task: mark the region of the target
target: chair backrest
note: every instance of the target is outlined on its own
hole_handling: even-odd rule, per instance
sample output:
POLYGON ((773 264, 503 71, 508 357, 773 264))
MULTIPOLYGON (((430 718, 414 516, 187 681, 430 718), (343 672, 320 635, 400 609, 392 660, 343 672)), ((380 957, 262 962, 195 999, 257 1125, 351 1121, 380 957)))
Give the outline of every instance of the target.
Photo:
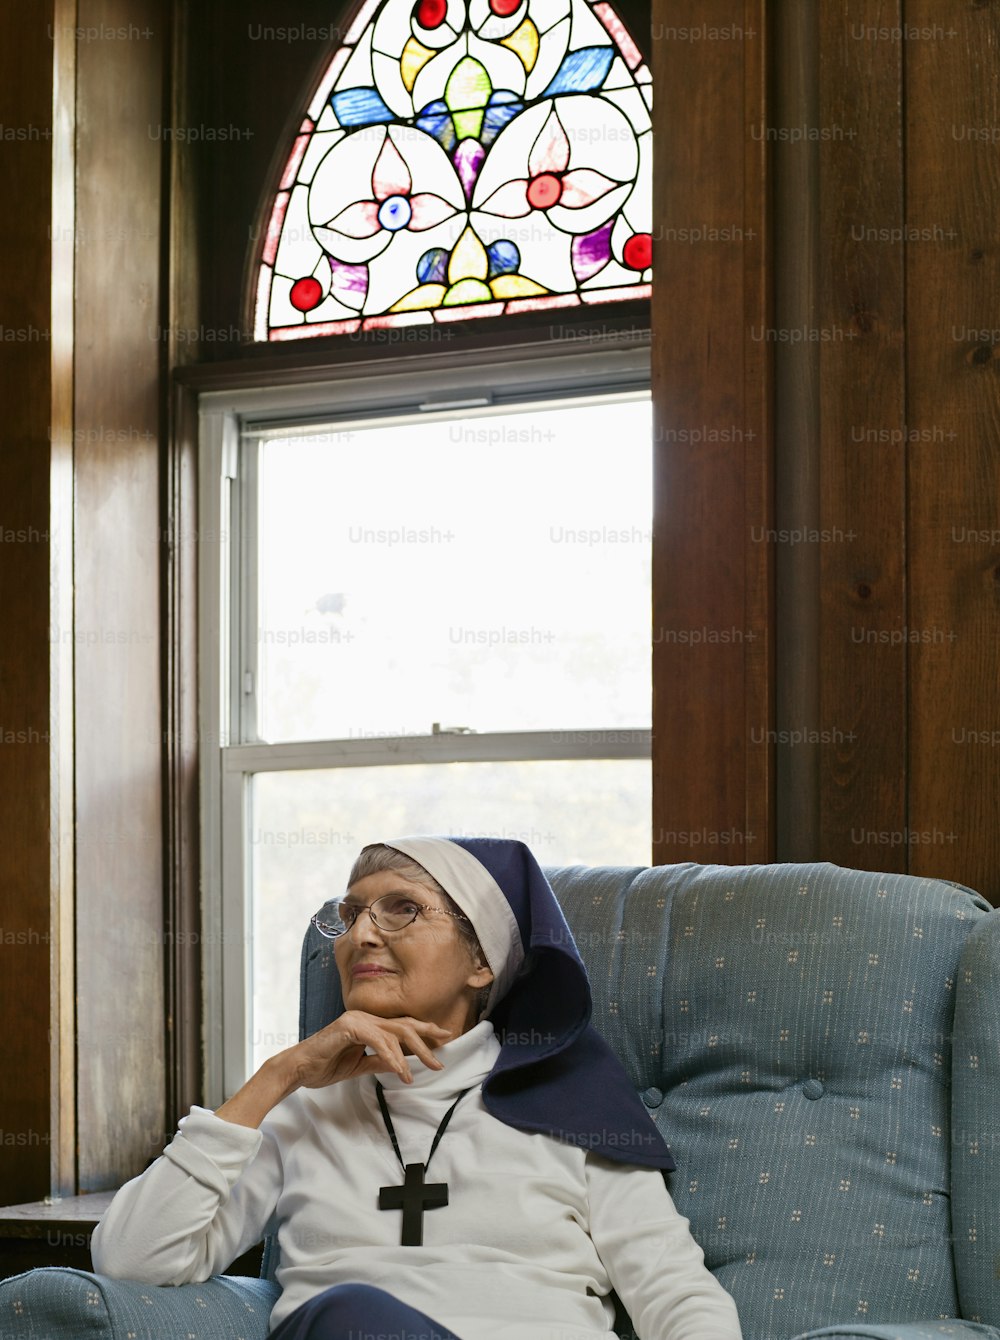
MULTIPOLYGON (((993 1262, 1000 1259, 1000 1136, 994 1136, 992 1110, 1000 1094, 1000 1052, 994 1020, 1000 992, 1000 917, 980 895, 947 881, 848 870, 825 863, 735 867, 686 864, 656 867, 545 867, 591 977, 594 1025, 616 1052, 678 1162, 667 1183, 711 1270, 737 1302, 745 1339, 794 1335, 831 1324, 922 1321, 952 1316, 1000 1325, 993 1262)), ((331 944, 310 928, 303 943, 300 1036, 310 1035, 344 1010, 331 944)), ((267 1254, 262 1272, 273 1279, 274 1250, 267 1254)), ((621 1336, 632 1331, 617 1300, 621 1336)))

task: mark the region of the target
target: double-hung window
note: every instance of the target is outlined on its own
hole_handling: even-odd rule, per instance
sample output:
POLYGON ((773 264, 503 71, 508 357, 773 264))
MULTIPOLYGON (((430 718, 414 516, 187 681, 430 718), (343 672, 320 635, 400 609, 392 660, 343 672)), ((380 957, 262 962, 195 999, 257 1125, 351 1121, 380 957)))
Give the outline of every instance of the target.
POLYGON ((543 865, 648 864, 650 857, 650 660, 651 442, 648 345, 535 353, 467 353, 458 367, 437 356, 336 368, 312 385, 205 393, 200 400, 199 554, 203 929, 207 1021, 205 1094, 211 1105, 235 1091, 266 1057, 298 1040, 299 952, 309 915, 344 891, 352 863, 364 844, 416 832, 523 839, 543 865))

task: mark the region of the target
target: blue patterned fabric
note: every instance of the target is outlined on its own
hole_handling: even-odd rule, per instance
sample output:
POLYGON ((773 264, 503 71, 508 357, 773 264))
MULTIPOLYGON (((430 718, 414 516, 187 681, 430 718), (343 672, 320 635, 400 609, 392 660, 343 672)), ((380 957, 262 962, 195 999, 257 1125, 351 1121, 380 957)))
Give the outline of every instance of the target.
POLYGON ((1000 1089, 1000 914, 978 921, 966 939, 957 974, 952 1062, 951 1167, 952 1225, 960 1314, 972 1320, 1000 1323, 1000 1120, 998 1116, 1000 1089))
MULTIPOLYGON (((734 1296, 747 1340, 793 1336, 818 1327, 947 1320, 959 1316, 950 1204, 951 1034, 963 946, 974 925, 998 915, 975 893, 940 881, 845 870, 828 864, 720 867, 685 864, 642 871, 617 895, 610 890, 566 913, 593 979, 596 1025, 619 1054, 679 1162, 667 1185, 720 1283, 734 1296)), ((1000 1294, 994 1281, 969 1321, 1000 1322, 1000 1294)), ((981 1202, 998 1199, 996 1180, 981 1202)), ((564 881, 549 875, 560 898, 564 881)))
POLYGON ((792 1340, 818 1340, 822 1337, 826 1340, 1000 1340, 1000 1332, 996 1328, 963 1321, 943 1321, 937 1323, 913 1324, 898 1326, 865 1326, 854 1329, 846 1329, 836 1326, 808 1332, 792 1340))
POLYGON ((259 1279, 216 1276, 207 1282, 170 1288, 121 1281, 70 1268, 43 1268, 20 1274, 0 1283, 0 1340, 84 1340, 85 1336, 109 1340, 263 1340, 267 1336, 270 1312, 280 1292, 277 1286, 259 1279))
MULTIPOLYGON (((824 863, 737 867, 684 864, 651 868, 545 868, 592 980, 594 1026, 616 1053, 678 1161, 666 1181, 711 1270, 736 1300, 745 1340, 1000 1340, 1000 1028, 1000 914, 975 892, 945 881, 849 870, 824 863)), ((192 1336, 199 1340, 263 1337, 277 1285, 228 1277, 170 1290, 127 1284, 73 1271, 48 1269, 0 1283, 0 1340, 45 1340, 94 1333, 118 1340, 192 1336)), ((310 927, 302 949, 301 1036, 323 1027, 344 1010, 331 944, 310 927)), ((635 1335, 620 1302, 614 1297, 622 1340, 635 1335)), ((277 1254, 271 1242, 263 1266, 273 1276, 277 1254)))

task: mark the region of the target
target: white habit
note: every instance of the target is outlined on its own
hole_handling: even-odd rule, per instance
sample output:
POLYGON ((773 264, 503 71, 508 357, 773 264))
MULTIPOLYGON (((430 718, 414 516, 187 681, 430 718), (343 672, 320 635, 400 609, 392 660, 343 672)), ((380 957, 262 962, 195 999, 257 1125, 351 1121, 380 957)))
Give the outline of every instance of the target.
POLYGON ((258 1130, 231 1122, 195 1105, 161 1157, 120 1189, 92 1236, 92 1257, 97 1273, 164 1286, 205 1281, 270 1233, 277 1232, 281 1260, 275 1276, 283 1291, 271 1314, 271 1329, 302 1303, 337 1282, 364 1282, 381 1287, 469 1340, 614 1340, 611 1288, 616 1288, 641 1340, 742 1340, 735 1303, 704 1265, 704 1255, 669 1196, 661 1171, 619 1163, 544 1134, 520 1132, 487 1113, 480 1089, 502 1047, 490 1020, 485 1021, 435 1050, 445 1069, 431 1069, 415 1056, 406 1057, 414 1080, 409 1086, 393 1071, 378 1073, 404 1162, 426 1162, 437 1127, 458 1092, 473 1086, 459 1101, 426 1171, 426 1183, 447 1182, 449 1202, 423 1212, 423 1246, 400 1246, 402 1211, 378 1209, 379 1187, 401 1185, 404 1177, 380 1112, 372 1073, 320 1089, 300 1088, 272 1109, 258 1130))

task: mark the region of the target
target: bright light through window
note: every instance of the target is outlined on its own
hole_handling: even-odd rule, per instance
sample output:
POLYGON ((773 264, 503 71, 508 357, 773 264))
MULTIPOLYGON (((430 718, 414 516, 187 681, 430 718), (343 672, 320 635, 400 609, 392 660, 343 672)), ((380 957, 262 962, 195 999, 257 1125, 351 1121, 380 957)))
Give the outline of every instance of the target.
POLYGON ((430 733, 433 721, 482 731, 650 725, 650 569, 651 489, 650 400, 638 398, 601 404, 558 406, 432 422, 398 422, 266 440, 260 453, 259 642, 260 738, 272 741, 430 733))

